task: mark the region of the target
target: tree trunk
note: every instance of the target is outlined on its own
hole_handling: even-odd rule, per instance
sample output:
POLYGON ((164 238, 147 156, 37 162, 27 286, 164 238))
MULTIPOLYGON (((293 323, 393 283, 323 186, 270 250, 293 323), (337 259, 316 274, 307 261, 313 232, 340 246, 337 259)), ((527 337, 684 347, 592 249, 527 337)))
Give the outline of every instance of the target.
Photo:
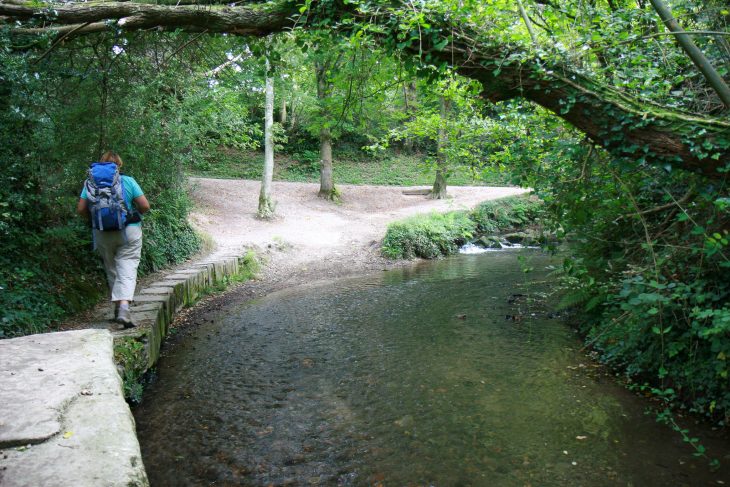
POLYGON ((282 97, 282 99, 280 111, 280 122, 283 126, 286 124, 287 120, 287 104, 286 99, 282 97))
MULTIPOLYGON (((593 142, 604 147, 616 157, 624 157, 638 164, 648 163, 698 172, 714 180, 727 179, 727 165, 730 160, 730 123, 726 119, 688 115, 681 111, 644 102, 601 84, 566 65, 547 59, 524 57, 517 47, 497 45, 490 40, 478 41, 482 37, 476 28, 463 25, 452 28, 448 21, 433 17, 428 19, 432 32, 443 32, 442 36, 429 36, 403 47, 403 51, 419 56, 431 54, 431 64, 447 63, 462 75, 481 82, 484 87, 483 96, 494 101, 523 97, 544 107, 585 133, 593 142), (449 42, 446 47, 434 48, 448 34, 449 42)), ((208 5, 202 10, 199 5, 181 6, 155 5, 130 2, 72 3, 53 3, 53 17, 49 17, 47 5, 0 0, 0 14, 11 35, 46 34, 64 34, 70 37, 97 32, 149 29, 265 36, 275 32, 322 21, 313 9, 305 20, 299 14, 296 2, 284 1, 263 4, 223 5, 208 5), (37 27, 39 19, 43 21, 43 27, 37 27)), ((370 12, 365 16, 373 23, 381 23, 391 30, 383 36, 384 41, 411 34, 408 30, 399 32, 391 13, 374 14, 370 12)), ((356 27, 362 17, 353 3, 336 3, 340 20, 353 20, 356 27)), ((343 29, 352 24, 341 22, 343 29)))
POLYGON ((267 57, 266 62, 265 101, 265 150, 264 167, 257 214, 259 218, 268 219, 273 217, 275 212, 275 204, 271 197, 271 186, 273 177, 274 157, 274 152, 272 135, 273 125, 274 99, 274 81, 271 75, 269 61, 267 57))
POLYGON ((320 189, 318 195, 319 197, 330 200, 337 200, 337 191, 334 185, 333 180, 332 141, 330 131, 326 128, 320 129, 320 189))
POLYGON ((662 21, 671 32, 675 33, 675 37, 677 42, 704 76, 708 83, 715 91, 718 95, 726 108, 730 109, 730 88, 702 52, 695 44, 690 35, 685 32, 673 16, 669 7, 663 0, 650 0, 652 5, 662 21))
MULTIPOLYGON (((415 118, 417 98, 416 83, 414 80, 404 84, 404 106, 408 122, 415 118)), ((403 142, 404 149, 409 153, 413 153, 414 145, 414 138, 409 136, 403 142)))
POLYGON ((440 98, 440 123, 438 137, 437 160, 437 168, 436 175, 430 197, 433 199, 443 199, 447 197, 447 180, 446 176, 448 168, 448 159, 446 155, 449 139, 447 128, 448 120, 448 115, 450 111, 451 101, 442 95, 440 98))
POLYGON ((530 20, 523 5, 521 0, 517 0, 518 8, 521 16, 530 36, 533 45, 536 46, 538 45, 538 41, 530 20))
POLYGON ((332 87, 327 78, 327 63, 321 63, 317 61, 315 64, 315 72, 317 84, 317 94, 320 105, 320 113, 322 118, 320 132, 320 188, 318 196, 327 200, 336 201, 339 196, 334 184, 333 173, 332 142, 332 136, 326 120, 327 116, 326 110, 324 106, 331 91, 332 87))
POLYGON ((292 97, 289 107, 289 126, 292 130, 296 128, 297 122, 297 109, 298 107, 296 103, 296 99, 292 97))

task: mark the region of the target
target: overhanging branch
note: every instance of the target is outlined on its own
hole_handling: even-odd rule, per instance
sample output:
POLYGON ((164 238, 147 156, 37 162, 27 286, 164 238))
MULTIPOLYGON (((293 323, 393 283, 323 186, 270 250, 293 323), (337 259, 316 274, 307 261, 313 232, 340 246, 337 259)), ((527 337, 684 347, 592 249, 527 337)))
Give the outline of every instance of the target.
MULTIPOLYGON (((533 57, 522 61, 504 62, 512 54, 520 54, 520 48, 496 45, 474 40, 480 37, 464 27, 451 26, 447 20, 431 18, 432 30, 440 29, 449 44, 436 47, 439 38, 418 36, 419 42, 403 49, 417 56, 431 55, 430 63, 447 63, 463 75, 482 82, 487 98, 495 100, 523 97, 543 106, 585 133, 596 143, 606 148, 615 155, 643 162, 691 170, 715 179, 726 179, 730 158, 730 123, 716 118, 700 117, 637 100, 609 87, 603 86, 563 65, 533 57)), ((275 1, 264 4, 233 5, 153 5, 130 2, 106 2, 90 4, 46 4, 39 6, 17 0, 0 0, 0 15, 22 24, 11 31, 17 34, 53 33, 80 35, 114 29, 125 31, 152 29, 262 36, 319 21, 314 3, 306 19, 300 16, 296 0, 275 1)), ((393 21, 393 11, 383 14, 359 14, 354 3, 338 3, 338 12, 327 12, 328 18, 337 15, 340 20, 348 18, 356 23, 381 23, 386 29, 380 34, 380 41, 390 45, 402 33, 393 21)), ((405 32, 407 38, 413 32, 405 32)))

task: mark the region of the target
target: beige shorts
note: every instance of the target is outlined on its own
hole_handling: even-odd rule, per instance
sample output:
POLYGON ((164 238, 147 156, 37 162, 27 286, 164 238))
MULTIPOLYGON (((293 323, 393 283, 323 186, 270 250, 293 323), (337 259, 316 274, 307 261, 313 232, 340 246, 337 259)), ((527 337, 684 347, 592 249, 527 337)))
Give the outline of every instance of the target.
POLYGON ((123 231, 102 231, 94 230, 94 236, 97 248, 102 258, 111 294, 111 301, 127 300, 131 301, 134 297, 137 278, 137 269, 140 261, 142 245, 142 226, 129 226, 123 231))

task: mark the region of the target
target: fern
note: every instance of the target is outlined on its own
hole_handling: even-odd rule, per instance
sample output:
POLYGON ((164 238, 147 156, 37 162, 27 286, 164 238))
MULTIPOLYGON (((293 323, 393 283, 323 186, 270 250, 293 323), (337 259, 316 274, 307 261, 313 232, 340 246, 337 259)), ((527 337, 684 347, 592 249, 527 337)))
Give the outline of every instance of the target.
POLYGON ((593 297, 593 293, 589 287, 583 287, 582 288, 574 289, 568 292, 562 297, 557 306, 556 309, 560 311, 581 305, 589 301, 593 297))

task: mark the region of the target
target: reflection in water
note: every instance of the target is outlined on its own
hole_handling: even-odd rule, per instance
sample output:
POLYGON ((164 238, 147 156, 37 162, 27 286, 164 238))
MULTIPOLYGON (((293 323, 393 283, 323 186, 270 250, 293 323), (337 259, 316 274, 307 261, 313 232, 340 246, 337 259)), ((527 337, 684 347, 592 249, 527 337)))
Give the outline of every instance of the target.
POLYGON ((544 285, 526 282, 544 280, 549 257, 529 251, 458 257, 367 277, 296 288, 220 312, 215 322, 202 326, 177 346, 161 361, 158 382, 151 386, 136 413, 143 456, 153 485, 367 485, 381 482, 387 485, 599 486, 604 485, 715 485, 721 474, 708 474, 704 461, 696 461, 673 433, 644 416, 641 404, 609 383, 600 383, 584 372, 574 332, 532 304, 529 296, 543 291, 544 285), (521 272, 516 255, 527 255, 536 271, 527 275, 521 272))

